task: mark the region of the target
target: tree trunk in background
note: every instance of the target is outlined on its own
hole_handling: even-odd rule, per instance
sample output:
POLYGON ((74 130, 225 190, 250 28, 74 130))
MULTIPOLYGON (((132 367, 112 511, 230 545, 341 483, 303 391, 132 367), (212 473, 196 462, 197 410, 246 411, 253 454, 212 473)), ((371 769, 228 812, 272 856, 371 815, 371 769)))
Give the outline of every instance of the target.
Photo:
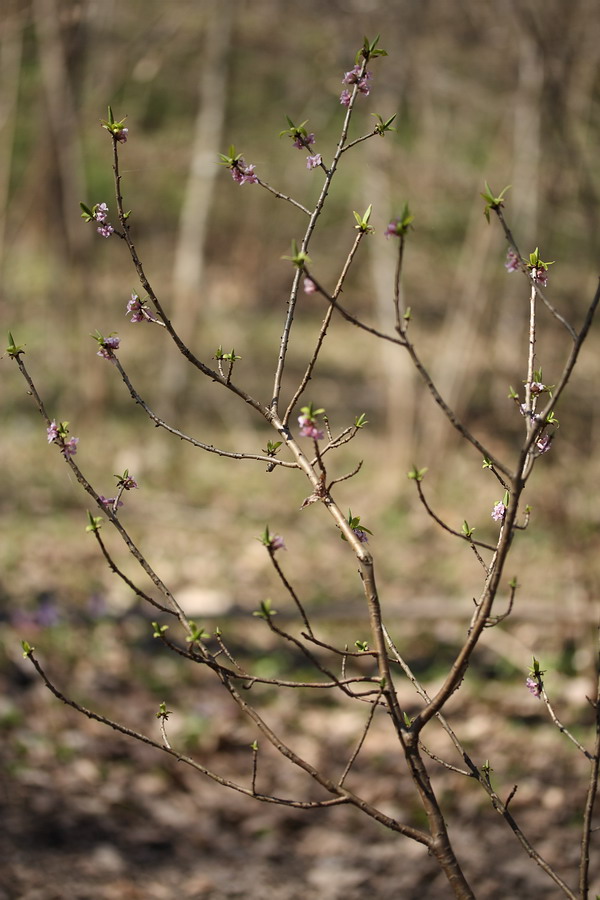
MULTIPOLYGON (((414 391, 415 371, 408 354, 401 348, 382 341, 376 352, 385 393, 385 432, 389 443, 386 447, 386 455, 390 461, 388 487, 392 494, 406 481, 406 474, 414 457, 416 396, 414 391)), ((378 216, 383 216, 387 224, 399 212, 391 206, 393 187, 389 173, 394 171, 391 158, 397 151, 391 141, 376 138, 363 145, 369 163, 363 169, 363 192, 365 209, 371 202, 378 216)), ((369 279, 376 304, 376 312, 379 328, 386 333, 395 334, 394 283, 397 259, 397 244, 379 240, 368 240, 369 279)))
MULTIPOLYGON (((538 242, 537 237, 539 195, 539 171, 541 159, 541 124, 544 69, 539 49, 529 35, 523 32, 519 36, 519 58, 518 81, 515 89, 514 106, 513 168, 511 180, 512 187, 508 198, 511 208, 510 220, 521 252, 525 254, 533 250, 538 242)), ((504 367, 517 367, 523 359, 523 346, 519 346, 514 340, 515 329, 527 314, 527 291, 522 279, 507 278, 499 311, 494 352, 496 360, 502 359, 504 367)), ((501 191, 504 184, 493 188, 501 191)))
POLYGON ((38 44, 44 91, 49 115, 49 124, 55 150, 61 189, 61 209, 56 211, 55 221, 60 220, 69 255, 74 255, 86 245, 87 231, 81 228, 81 221, 79 217, 79 203, 86 195, 85 171, 79 125, 76 113, 78 107, 73 89, 69 64, 61 31, 61 13, 68 12, 68 7, 61 6, 59 0, 33 0, 32 10, 38 44))
MULTIPOLYGON (((216 177, 219 171, 217 160, 222 141, 233 19, 233 8, 231 0, 213 0, 209 7, 199 86, 199 101, 188 178, 180 216, 173 274, 173 285, 170 315, 185 341, 192 341, 196 330, 201 302, 201 292, 205 263, 205 246, 216 177)), ((180 356, 172 353, 166 356, 161 382, 162 386, 161 401, 171 408, 184 402, 185 389, 188 381, 189 364, 180 356)))
POLYGON ((2 93, 0 97, 0 274, 3 268, 9 194, 15 132, 23 39, 24 14, 20 3, 8 1, 3 14, 3 21, 0 48, 0 82, 2 86, 2 93))

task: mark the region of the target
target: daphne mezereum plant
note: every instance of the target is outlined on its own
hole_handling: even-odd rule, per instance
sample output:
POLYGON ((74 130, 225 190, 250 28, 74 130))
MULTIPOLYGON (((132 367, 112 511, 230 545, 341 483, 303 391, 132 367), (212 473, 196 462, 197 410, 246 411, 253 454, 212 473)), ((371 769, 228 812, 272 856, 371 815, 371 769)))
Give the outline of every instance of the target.
POLYGON ((84 707, 58 689, 26 640, 22 650, 53 694, 80 713, 164 752, 220 784, 262 802, 306 809, 349 804, 400 836, 423 844, 445 874, 451 896, 474 898, 476 887, 469 884, 452 845, 446 817, 431 780, 431 768, 442 765, 480 786, 524 850, 568 899, 589 897, 590 848, 600 753, 600 695, 589 700, 595 712, 595 735, 591 749, 584 746, 561 723, 547 695, 540 663, 534 658, 525 686, 544 704, 553 723, 589 763, 589 780, 581 822, 579 885, 568 885, 551 861, 542 858, 509 809, 514 790, 504 801, 493 788, 490 763, 473 760, 445 715, 446 706, 464 680, 483 633, 511 615, 517 589, 516 580, 503 581, 512 542, 529 523, 530 511, 522 497, 534 467, 550 452, 558 424, 554 411, 569 381, 600 300, 599 287, 578 331, 554 308, 545 295, 551 263, 543 260, 538 249, 524 257, 504 216, 505 190, 497 195, 485 184, 485 218, 496 217, 508 244, 507 269, 522 276, 530 311, 523 395, 512 388, 510 394, 523 421, 523 435, 511 461, 500 459, 458 418, 432 380, 409 334, 412 310, 403 304, 401 286, 404 253, 414 219, 406 204, 384 231, 397 263, 390 295, 395 325, 389 333, 369 325, 340 302, 341 291, 363 241, 372 239, 371 208, 354 215, 354 235, 335 284, 327 286, 317 273, 321 250, 312 248, 330 188, 346 153, 393 130, 394 117, 375 115, 372 129, 350 141, 350 122, 373 85, 370 66, 387 53, 366 37, 350 70, 343 76, 341 132, 333 153, 317 148, 316 134, 289 118, 282 135, 306 155, 307 179, 320 178, 321 190, 313 209, 273 188, 233 146, 220 158, 238 188, 247 185, 265 189, 296 208, 300 238, 292 241, 290 287, 269 400, 255 398, 236 378, 240 354, 220 347, 208 358, 199 356, 172 325, 167 307, 155 292, 136 248, 130 215, 124 203, 120 157, 129 130, 109 112, 102 124, 112 142, 116 211, 112 218, 106 201, 82 206, 82 217, 103 239, 118 238, 127 249, 141 285, 126 305, 130 322, 143 328, 159 326, 196 371, 220 389, 233 394, 274 430, 271 440, 255 454, 225 451, 185 433, 154 413, 120 362, 120 337, 95 333, 99 356, 112 364, 133 398, 157 427, 207 453, 257 462, 271 472, 278 467, 307 480, 305 505, 319 504, 356 559, 370 635, 350 649, 321 640, 298 590, 289 580, 280 561, 285 539, 266 527, 260 539, 278 578, 298 617, 296 631, 280 626, 270 601, 262 601, 257 612, 275 639, 295 647, 314 671, 313 680, 303 681, 264 676, 247 670, 236 660, 219 628, 210 634, 189 617, 121 523, 119 509, 138 482, 128 470, 118 475, 114 497, 99 495, 77 463, 78 438, 71 434, 68 422, 52 418, 23 360, 24 350, 10 335, 8 353, 18 367, 45 423, 48 442, 55 445, 100 514, 88 513, 87 528, 113 572, 142 600, 157 609, 153 632, 164 648, 209 671, 251 723, 256 732, 245 782, 236 782, 211 770, 170 743, 167 726, 170 710, 162 702, 157 713, 161 735, 156 740, 84 707), (407 665, 386 625, 369 538, 371 533, 355 510, 344 513, 336 499, 336 485, 357 475, 360 465, 347 474, 333 474, 334 451, 355 438, 367 423, 364 413, 335 433, 324 409, 305 398, 334 314, 363 332, 365 341, 391 343, 399 353, 407 353, 433 399, 465 441, 477 451, 498 486, 498 499, 490 513, 498 530, 496 542, 478 541, 466 520, 459 532, 437 516, 423 490, 425 470, 414 467, 409 474, 427 514, 458 540, 469 544, 481 567, 481 588, 470 619, 464 623, 464 640, 440 685, 431 695, 407 665), (262 684, 281 691, 297 688, 308 695, 326 691, 364 711, 364 724, 343 767, 333 763, 316 767, 294 749, 294 740, 276 732, 261 709, 256 689, 262 684), (395 819, 362 796, 351 775, 375 716, 383 713, 398 742, 398 757, 410 777, 421 812, 414 824, 395 819), (324 313, 317 341, 306 355, 304 373, 289 396, 284 397, 283 380, 295 319, 302 314, 298 301, 303 292, 322 298, 324 313), (320 798, 282 797, 260 790, 260 738, 319 786, 320 798), (571 344, 565 366, 553 385, 545 384, 535 348, 539 308, 557 320, 571 344), (154 587, 149 594, 120 570, 102 539, 103 520, 109 521, 154 587), (424 728, 435 722, 448 734, 458 759, 446 762, 426 749, 424 728), (400 702, 395 683, 407 678, 416 692, 410 714, 400 702), (497 605, 508 591, 508 604, 497 605))

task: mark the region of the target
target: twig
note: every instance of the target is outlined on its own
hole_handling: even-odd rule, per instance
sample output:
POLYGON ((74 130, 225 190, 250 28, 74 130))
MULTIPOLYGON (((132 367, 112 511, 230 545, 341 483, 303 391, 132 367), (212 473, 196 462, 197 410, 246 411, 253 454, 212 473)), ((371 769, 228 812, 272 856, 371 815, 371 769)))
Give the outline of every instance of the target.
POLYGON ((128 585, 137 596, 165 613, 176 616, 176 614, 174 610, 161 604, 136 586, 133 581, 126 576, 117 566, 110 555, 101 537, 99 530, 95 529, 93 533, 100 547, 102 553, 110 569, 128 585))
POLYGON ((223 786, 265 802, 297 808, 308 809, 320 808, 352 802, 351 798, 345 795, 322 801, 301 801, 261 794, 254 794, 251 789, 218 775, 191 758, 182 754, 175 750, 100 714, 90 710, 64 695, 49 679, 33 652, 29 652, 27 655, 48 689, 61 701, 88 718, 99 722, 126 736, 164 752, 173 757, 178 761, 186 764, 223 786))
POLYGON ((381 685, 377 699, 372 705, 370 710, 364 727, 354 750, 346 765, 338 783, 341 788, 361 750, 373 720, 375 711, 383 689, 381 685))
POLYGON ((589 760, 594 760, 594 756, 585 749, 582 745, 559 720, 550 702, 544 687, 542 687, 541 696, 552 720, 560 732, 564 734, 580 751, 589 760))
POLYGON ((309 216, 311 215, 309 210, 307 209, 301 204, 292 198, 278 191, 270 185, 257 177, 257 183, 261 186, 273 194, 276 198, 285 200, 293 205, 309 216))
POLYGON ((415 478, 414 480, 416 485, 420 500, 430 517, 447 532, 467 542, 474 547, 480 547, 494 552, 496 547, 486 543, 474 539, 464 534, 453 529, 444 522, 432 509, 425 498, 421 482, 415 478))
POLYGON ((270 466, 279 466, 298 469, 298 464, 294 462, 281 460, 270 456, 226 451, 204 443, 192 437, 169 425, 152 411, 133 386, 119 359, 115 356, 114 361, 123 381, 127 387, 133 400, 142 407, 148 416, 155 424, 182 440, 187 442, 198 448, 217 455, 238 460, 247 459, 265 462, 270 466))

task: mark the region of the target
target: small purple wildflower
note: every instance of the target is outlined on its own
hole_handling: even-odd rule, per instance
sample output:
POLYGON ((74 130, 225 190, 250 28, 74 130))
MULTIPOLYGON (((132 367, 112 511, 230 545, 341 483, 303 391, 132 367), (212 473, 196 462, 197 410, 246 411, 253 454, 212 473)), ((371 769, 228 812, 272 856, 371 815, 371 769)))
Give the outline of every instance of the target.
POLYGON ((351 71, 345 73, 342 83, 347 84, 356 84, 360 92, 366 95, 368 95, 370 91, 370 87, 368 83, 372 76, 372 72, 366 71, 361 76, 361 65, 356 64, 351 71))
POLYGON ((303 283, 303 287, 304 293, 309 294, 314 294, 317 290, 316 285, 312 279, 305 277, 303 283))
MULTIPOLYGON (((110 508, 114 507, 115 502, 116 498, 107 498, 102 495, 99 495, 99 501, 105 508, 110 508)), ((119 500, 116 506, 119 508, 123 506, 123 502, 119 500)))
POLYGON ((72 437, 65 441, 62 450, 65 458, 70 458, 76 455, 78 447, 79 439, 78 437, 72 437))
POLYGON ((546 287, 548 282, 548 273, 546 269, 540 266, 536 267, 530 268, 530 273, 531 277, 535 283, 543 287, 546 287))
POLYGON ((543 454, 549 451, 551 447, 552 441, 552 436, 548 434, 542 434, 536 441, 536 448, 539 454, 543 454))
POLYGON ((98 351, 97 355, 112 362, 115 362, 114 350, 119 349, 120 339, 116 336, 105 338, 98 351))
POLYGON ((313 156, 308 155, 306 165, 308 170, 318 167, 322 164, 322 159, 321 154, 316 154, 313 156))
POLYGON ((97 228, 97 232, 104 238, 109 238, 114 231, 113 226, 108 223, 105 223, 97 228))
POLYGON ((507 252, 507 256, 505 264, 504 263, 507 272, 511 273, 519 270, 521 262, 519 257, 512 248, 509 248, 507 252))
POLYGON ((340 103, 347 108, 350 105, 351 97, 352 96, 350 90, 344 89, 340 95, 340 103))
POLYGON ((269 549, 273 552, 282 549, 287 549, 284 541, 282 537, 278 535, 274 535, 271 539, 269 545, 269 549))
POLYGON ((311 133, 302 139, 299 135, 293 142, 293 146, 301 150, 307 148, 311 145, 315 143, 315 133, 311 133))
POLYGON ((354 528, 353 530, 355 535, 361 543, 368 543, 368 536, 366 532, 359 528, 354 528))
POLYGON ((241 185, 248 183, 258 183, 258 179, 254 172, 255 165, 246 165, 244 159, 240 158, 235 165, 231 166, 231 172, 233 180, 241 185))
POLYGON ((99 222, 102 223, 106 222, 107 217, 108 213, 108 207, 106 203, 97 204, 94 214, 94 219, 99 222))
POLYGON ((124 127, 113 133, 114 137, 118 142, 123 143, 127 142, 128 136, 128 128, 124 127))
POLYGON ((298 422, 300 426, 300 436, 313 438, 315 440, 321 440, 324 436, 324 431, 318 428, 314 420, 304 414, 298 417, 298 422))
POLYGON ((47 429, 47 439, 49 443, 55 442, 59 435, 59 428, 57 425, 55 420, 53 420, 50 425, 47 429))
POLYGON ((399 217, 391 221, 386 228, 384 232, 385 237, 388 238, 391 236, 395 236, 395 237, 399 236, 398 233, 397 226, 400 221, 399 217))
POLYGON ((527 688, 535 697, 540 698, 542 691, 542 685, 540 679, 531 676, 527 677, 525 684, 527 688))
POLYGON ((503 502, 499 501, 495 505, 492 511, 491 516, 495 521, 503 521, 507 508, 503 502))
POLYGON ((118 482, 118 486, 123 488, 125 490, 137 489, 138 485, 135 479, 131 476, 127 475, 126 477, 121 478, 118 482))

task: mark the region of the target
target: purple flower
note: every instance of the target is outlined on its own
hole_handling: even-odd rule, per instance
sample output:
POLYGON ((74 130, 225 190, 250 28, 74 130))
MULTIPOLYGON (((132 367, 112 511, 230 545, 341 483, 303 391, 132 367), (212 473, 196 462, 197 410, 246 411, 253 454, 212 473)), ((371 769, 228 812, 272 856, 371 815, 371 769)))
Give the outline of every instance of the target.
POLYGON ((109 238, 114 231, 113 226, 108 223, 98 226, 97 231, 101 236, 105 238, 109 238))
POLYGON ((507 272, 511 273, 519 270, 521 261, 519 257, 512 248, 509 248, 507 252, 507 256, 505 264, 505 268, 507 269, 507 272))
POLYGON ((548 273, 546 269, 540 266, 536 267, 535 266, 530 268, 530 274, 534 282, 542 287, 546 287, 548 282, 548 273))
POLYGON ((108 211, 108 207, 106 203, 100 203, 102 204, 97 204, 94 213, 94 219, 99 222, 102 223, 106 222, 108 211))
POLYGON ((542 687, 541 680, 534 677, 528 676, 525 683, 527 688, 535 697, 540 698, 542 691, 542 687))
POLYGON ((316 284, 309 278, 305 276, 303 283, 303 287, 304 293, 309 294, 314 294, 317 290, 316 284))
POLYGON ((132 292, 131 297, 127 304, 126 315, 131 315, 130 323, 137 323, 146 321, 153 322, 157 321, 156 317, 150 312, 135 292, 132 292))
POLYGON ((536 448, 539 454, 543 454, 550 450, 552 441, 552 436, 548 434, 542 434, 536 441, 536 448))
POLYGON ((304 414, 298 417, 298 422, 300 426, 300 436, 313 438, 315 440, 321 440, 324 436, 324 431, 318 428, 314 420, 304 414))
POLYGON ((115 139, 119 142, 123 143, 127 142, 128 136, 128 128, 124 127, 115 132, 114 133, 115 139))
POLYGON ((503 502, 499 501, 495 505, 492 511, 491 516, 495 521, 503 521, 507 508, 503 502))
POLYGON ((307 160, 307 169, 312 169, 317 167, 322 164, 322 159, 321 154, 316 154, 313 156, 308 155, 307 160))
POLYGON ((345 88, 340 95, 340 103, 346 107, 349 107, 351 99, 351 92, 345 88))
POLYGON ((530 383, 530 387, 531 393, 536 395, 544 391, 546 386, 542 383, 534 381, 530 383))
POLYGON ((118 486, 123 488, 125 490, 137 489, 138 485, 134 478, 128 475, 118 480, 118 486))
POLYGON ((59 429, 54 419, 50 425, 47 429, 47 437, 48 443, 55 442, 59 435, 59 429))
MULTIPOLYGON (((114 507, 115 502, 116 498, 107 498, 102 495, 99 495, 99 502, 108 509, 114 507)), ((119 508, 123 506, 123 502, 119 500, 116 506, 119 508)))
POLYGON ((269 547, 272 552, 281 549, 287 549, 284 541, 282 537, 278 535, 274 535, 270 540, 269 547))
POLYGON ((248 183, 258 183, 258 179, 254 172, 255 165, 246 165, 244 160, 240 157, 236 164, 231 167, 231 172, 233 180, 241 185, 248 183))
POLYGON ((400 221, 400 218, 395 218, 389 223, 384 232, 385 237, 388 238, 391 236, 395 236, 395 237, 399 236, 398 232, 397 227, 400 221))
POLYGON ((361 543, 368 543, 368 536, 366 532, 359 528, 354 528, 353 530, 355 535, 361 543))
POLYGON ((116 336, 112 336, 104 339, 97 353, 97 355, 112 362, 115 362, 114 350, 118 349, 121 340, 116 336))
POLYGON ((77 452, 77 448, 79 441, 79 437, 72 437, 65 441, 62 450, 65 458, 70 458, 74 456, 77 452))
POLYGON ((310 146, 315 143, 315 133, 311 133, 302 139, 299 135, 293 142, 293 146, 301 150, 310 146))

